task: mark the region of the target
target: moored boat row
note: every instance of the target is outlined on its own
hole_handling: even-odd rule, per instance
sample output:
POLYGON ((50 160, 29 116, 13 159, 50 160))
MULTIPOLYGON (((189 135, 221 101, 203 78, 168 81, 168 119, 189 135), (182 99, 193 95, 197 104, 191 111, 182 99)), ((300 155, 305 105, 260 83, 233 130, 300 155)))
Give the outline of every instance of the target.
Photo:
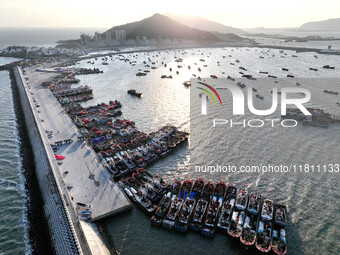
POLYGON ((275 254, 282 255, 287 254, 286 228, 287 210, 286 206, 274 203, 273 200, 266 198, 254 192, 249 195, 247 190, 243 188, 239 190, 233 185, 228 186, 223 180, 215 184, 210 181, 206 182, 202 179, 198 179, 194 181, 187 179, 182 182, 177 180, 170 185, 163 182, 159 176, 155 179, 144 170, 137 170, 133 176, 120 181, 122 188, 133 201, 148 214, 153 214, 150 220, 151 224, 155 226, 162 226, 167 229, 174 229, 180 232, 187 232, 189 228, 207 237, 215 237, 216 230, 234 239, 239 239, 241 243, 247 247, 254 245, 259 252, 266 253, 272 250, 275 254), (158 186, 154 183, 157 178, 158 182, 158 186))

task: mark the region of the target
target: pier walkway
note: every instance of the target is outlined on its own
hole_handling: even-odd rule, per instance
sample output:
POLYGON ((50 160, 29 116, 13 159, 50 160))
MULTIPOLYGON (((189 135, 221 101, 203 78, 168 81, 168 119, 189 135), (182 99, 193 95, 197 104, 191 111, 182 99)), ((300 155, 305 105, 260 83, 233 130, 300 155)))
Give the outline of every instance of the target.
MULTIPOLYGON (((77 141, 78 129, 64 111, 59 103, 48 89, 40 86, 42 82, 50 80, 56 74, 36 72, 34 68, 25 68, 26 75, 19 67, 18 69, 22 80, 33 111, 36 119, 40 134, 47 146, 45 146, 54 176, 49 176, 55 178, 58 185, 64 202, 78 237, 78 239, 82 239, 90 249, 92 254, 109 254, 109 252, 103 245, 95 228, 90 227, 90 223, 85 223, 78 218, 78 212, 85 209, 79 208, 76 203, 79 202, 91 205, 92 219, 93 221, 101 219, 105 217, 117 214, 132 208, 129 201, 118 185, 110 180, 110 174, 106 168, 100 163, 96 154, 91 147, 87 145, 85 141, 77 141), (73 143, 61 145, 56 153, 65 157, 65 159, 59 162, 55 160, 51 145, 58 141, 72 139, 73 143), (53 131, 53 136, 49 139, 47 132, 53 131)), ((86 254, 90 252, 83 252, 86 254)))

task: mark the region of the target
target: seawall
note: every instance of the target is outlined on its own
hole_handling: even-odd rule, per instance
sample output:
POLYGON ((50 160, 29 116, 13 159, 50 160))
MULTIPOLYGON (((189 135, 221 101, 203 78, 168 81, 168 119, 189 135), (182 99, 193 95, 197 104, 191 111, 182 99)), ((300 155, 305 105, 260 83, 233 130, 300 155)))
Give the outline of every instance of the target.
POLYGON ((57 166, 52 163, 51 155, 54 153, 47 153, 47 151, 52 149, 45 137, 41 135, 42 127, 36 115, 37 114, 31 106, 32 104, 31 99, 27 94, 28 92, 22 79, 21 71, 17 66, 13 70, 25 120, 28 134, 32 147, 36 169, 36 174, 44 204, 43 206, 45 215, 47 221, 52 243, 55 253, 64 255, 69 254, 92 254, 89 248, 85 237, 79 222, 68 197, 67 192, 62 192, 58 180, 57 172, 53 168, 57 166))

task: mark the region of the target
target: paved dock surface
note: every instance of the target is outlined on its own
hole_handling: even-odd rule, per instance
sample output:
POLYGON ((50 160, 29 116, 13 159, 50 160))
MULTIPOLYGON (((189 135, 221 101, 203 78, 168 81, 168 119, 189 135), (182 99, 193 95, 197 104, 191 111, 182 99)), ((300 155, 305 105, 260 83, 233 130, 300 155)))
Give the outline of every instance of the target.
POLYGON ((94 224, 92 223, 88 223, 81 221, 81 226, 86 237, 88 243, 92 253, 93 254, 107 255, 111 254, 109 247, 105 246, 105 242, 101 237, 101 235, 98 235, 99 231, 98 227, 94 224))
MULTIPOLYGON (((56 154, 64 156, 64 160, 58 162, 54 159, 54 155, 50 155, 51 159, 56 161, 51 163, 57 172, 56 176, 62 191, 69 194, 62 194, 68 207, 70 203, 76 214, 86 209, 77 207, 77 201, 91 206, 92 220, 96 220, 131 209, 132 207, 129 201, 118 185, 110 180, 110 174, 106 168, 101 164, 96 154, 88 144, 84 141, 78 141, 79 130, 75 125, 48 88, 41 87, 41 82, 48 81, 56 74, 37 72, 32 68, 25 68, 26 74, 22 75, 28 96, 32 98, 35 105, 32 108, 38 118, 40 131, 41 135, 46 137, 50 144, 68 139, 72 139, 73 143, 61 145, 56 154), (47 131, 53 131, 53 136, 48 138, 47 131)), ((82 222, 80 225, 90 247, 92 254, 108 254, 105 249, 99 238, 94 237, 99 235, 93 227, 82 222)), ((52 149, 46 153, 53 154, 52 149)))

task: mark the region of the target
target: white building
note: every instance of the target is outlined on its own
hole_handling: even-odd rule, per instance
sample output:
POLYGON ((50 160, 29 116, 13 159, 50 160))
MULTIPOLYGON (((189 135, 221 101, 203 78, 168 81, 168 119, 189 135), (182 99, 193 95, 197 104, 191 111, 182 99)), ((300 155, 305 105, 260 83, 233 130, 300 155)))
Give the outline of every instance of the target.
POLYGON ((107 31, 105 34, 106 42, 108 46, 110 46, 112 41, 111 34, 111 32, 107 31))
POLYGON ((90 36, 86 34, 82 33, 80 36, 81 41, 81 45, 85 46, 86 45, 87 45, 90 39, 90 36))
POLYGON ((95 40, 96 42, 100 42, 101 40, 101 34, 97 32, 95 32, 95 40))
POLYGON ((118 41, 126 41, 126 31, 122 30, 116 30, 115 32, 117 42, 118 41))
POLYGON ((124 30, 119 31, 121 32, 121 35, 122 41, 126 41, 126 31, 124 30))

